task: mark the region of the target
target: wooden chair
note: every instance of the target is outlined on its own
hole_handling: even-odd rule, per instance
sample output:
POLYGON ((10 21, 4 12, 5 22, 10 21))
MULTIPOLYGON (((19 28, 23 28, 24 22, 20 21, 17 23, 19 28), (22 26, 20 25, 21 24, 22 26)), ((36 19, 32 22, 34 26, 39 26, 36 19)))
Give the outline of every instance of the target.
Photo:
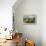
POLYGON ((25 42, 25 46, 35 46, 35 43, 31 40, 26 40, 25 42))
POLYGON ((15 39, 16 45, 17 46, 21 46, 22 42, 22 33, 15 33, 15 36, 13 38, 15 39))

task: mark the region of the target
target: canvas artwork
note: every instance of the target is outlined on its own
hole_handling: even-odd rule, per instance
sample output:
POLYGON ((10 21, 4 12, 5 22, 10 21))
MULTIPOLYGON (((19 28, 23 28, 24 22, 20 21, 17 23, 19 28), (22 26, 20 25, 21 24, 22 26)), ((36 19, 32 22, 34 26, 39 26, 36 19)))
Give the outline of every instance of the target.
POLYGON ((35 24, 36 22, 36 15, 24 15, 23 20, 24 23, 27 24, 35 24))

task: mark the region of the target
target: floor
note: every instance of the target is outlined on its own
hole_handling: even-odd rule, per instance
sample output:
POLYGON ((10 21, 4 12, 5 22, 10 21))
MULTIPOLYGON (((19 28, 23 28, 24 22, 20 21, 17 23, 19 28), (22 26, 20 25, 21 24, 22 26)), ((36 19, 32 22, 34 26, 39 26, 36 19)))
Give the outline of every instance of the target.
MULTIPOLYGON (((16 46, 16 43, 17 40, 15 39, 11 39, 13 40, 7 40, 4 42, 2 42, 4 43, 0 45, 1 46, 16 46)), ((19 46, 19 45, 20 44, 20 46, 23 46, 25 45, 21 42, 19 42, 19 44, 17 44, 17 46, 19 46)), ((3 40, 2 39, 2 41, 3 41, 3 40)))
POLYGON ((20 38, 21 34, 20 32, 18 36, 17 32, 16 35, 14 35, 13 39, 9 40, 3 39, 1 37, 0 42, 0 46, 23 46, 22 40, 23 42, 22 38, 21 36, 20 38), (5 42, 2 41, 6 40, 5 41, 5 42), (2 42, 3 42, 3 43, 2 44, 2 42))
POLYGON ((0 45, 1 46, 16 46, 15 41, 15 39, 11 40, 5 40, 7 41, 1 44, 3 45, 0 45))

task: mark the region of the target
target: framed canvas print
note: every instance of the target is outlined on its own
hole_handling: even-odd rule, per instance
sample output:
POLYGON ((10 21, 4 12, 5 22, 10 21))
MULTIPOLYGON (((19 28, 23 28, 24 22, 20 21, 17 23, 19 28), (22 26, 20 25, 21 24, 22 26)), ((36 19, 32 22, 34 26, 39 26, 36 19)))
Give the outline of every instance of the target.
POLYGON ((35 24, 36 22, 36 15, 24 15, 23 18, 23 23, 28 24, 35 24))

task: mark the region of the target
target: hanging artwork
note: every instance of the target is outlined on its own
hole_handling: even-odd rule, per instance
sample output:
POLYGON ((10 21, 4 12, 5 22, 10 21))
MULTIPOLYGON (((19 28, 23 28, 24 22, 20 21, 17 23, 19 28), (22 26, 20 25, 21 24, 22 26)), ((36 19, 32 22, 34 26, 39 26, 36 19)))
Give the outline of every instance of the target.
POLYGON ((23 22, 27 24, 35 24, 36 22, 36 15, 24 15, 23 18, 23 22))

